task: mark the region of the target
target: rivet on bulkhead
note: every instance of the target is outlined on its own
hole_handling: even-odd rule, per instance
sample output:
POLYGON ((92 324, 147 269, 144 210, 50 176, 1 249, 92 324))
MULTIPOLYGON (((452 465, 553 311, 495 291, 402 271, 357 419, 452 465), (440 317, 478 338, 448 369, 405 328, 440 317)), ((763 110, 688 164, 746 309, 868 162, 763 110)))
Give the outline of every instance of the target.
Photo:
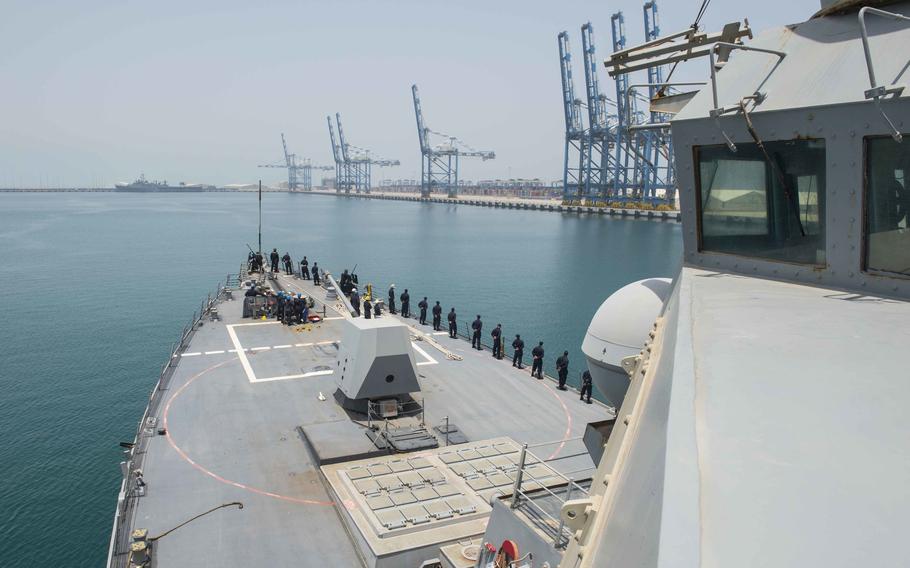
POLYGON ((850 129, 849 134, 851 137, 855 137, 855 131, 850 129))

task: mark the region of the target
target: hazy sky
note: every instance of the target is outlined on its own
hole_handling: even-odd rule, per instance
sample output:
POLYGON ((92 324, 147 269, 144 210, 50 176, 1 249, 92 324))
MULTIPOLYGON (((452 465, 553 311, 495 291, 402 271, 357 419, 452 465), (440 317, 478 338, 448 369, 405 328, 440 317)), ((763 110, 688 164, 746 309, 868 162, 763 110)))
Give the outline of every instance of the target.
MULTIPOLYGON (((133 180, 140 173, 174 182, 230 183, 284 180, 284 171, 257 169, 256 164, 282 161, 279 133, 284 131, 292 151, 322 164, 332 164, 325 115, 340 111, 349 143, 371 149, 375 155, 401 160, 401 167, 374 170, 374 180, 419 177, 420 157, 409 85, 418 83, 428 127, 457 136, 475 148, 495 150, 496 161, 463 160, 462 178, 524 177, 551 180, 561 178, 563 129, 556 36, 561 29, 570 31, 575 64, 576 93, 583 96, 580 25, 592 21, 600 60, 610 51, 610 13, 624 10, 629 45, 643 41, 642 1, 493 1, 324 2, 8 1, 3 3, 0 36, 0 186, 100 185, 133 180)), ((755 30, 806 20, 818 8, 818 0, 768 0, 761 2, 714 0, 702 23, 713 32, 726 22, 747 17, 755 30)), ((689 26, 701 0, 663 0, 660 4, 661 31, 672 32, 689 26)), ((707 69, 703 62, 674 76, 691 78, 707 69)), ((601 68, 601 87, 613 98, 613 83, 601 68)))

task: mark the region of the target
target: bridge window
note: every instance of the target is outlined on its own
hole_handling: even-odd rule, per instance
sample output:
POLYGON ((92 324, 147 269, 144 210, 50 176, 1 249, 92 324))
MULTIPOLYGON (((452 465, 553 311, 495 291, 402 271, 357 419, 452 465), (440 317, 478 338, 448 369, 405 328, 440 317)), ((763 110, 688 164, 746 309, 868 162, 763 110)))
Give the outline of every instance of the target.
POLYGON ((906 138, 901 144, 888 137, 884 138, 870 138, 866 140, 865 204, 865 266, 867 270, 899 275, 910 276, 910 179, 910 144, 906 138))
POLYGON ((796 263, 825 265, 824 193, 825 189, 825 145, 823 139, 764 142, 764 152, 755 144, 737 144, 737 151, 732 153, 726 145, 698 147, 696 151, 699 212, 699 247, 702 251, 726 253, 796 263))

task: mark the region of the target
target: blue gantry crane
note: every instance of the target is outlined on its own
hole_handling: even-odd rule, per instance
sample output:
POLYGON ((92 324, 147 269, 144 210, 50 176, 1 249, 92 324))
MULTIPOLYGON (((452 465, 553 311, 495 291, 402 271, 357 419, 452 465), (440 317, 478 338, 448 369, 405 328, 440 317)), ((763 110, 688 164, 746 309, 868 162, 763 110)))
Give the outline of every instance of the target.
POLYGON ((343 178, 343 172, 344 164, 340 149, 337 143, 331 116, 326 116, 332 149, 333 158, 335 165, 335 184, 336 192, 340 192, 342 190, 343 178))
POLYGON ((597 200, 607 197, 610 171, 610 148, 611 136, 606 108, 607 98, 600 91, 592 23, 588 22, 581 27, 584 61, 586 92, 588 123, 584 183, 584 192, 589 200, 597 200))
MULTIPOLYGON (((663 190, 665 195, 671 193, 675 177, 672 144, 672 138, 666 130, 655 129, 643 131, 645 138, 644 154, 646 161, 646 167, 643 183, 643 198, 653 200, 657 198, 657 190, 663 190)), ((655 42, 660 36, 658 9, 656 1, 648 1, 643 6, 645 42, 655 42)), ((653 101, 667 90, 663 77, 663 66, 655 65, 647 68, 649 99, 653 101)), ((666 122, 668 118, 667 114, 653 111, 649 113, 649 123, 658 124, 666 122)))
POLYGON ((558 35, 564 114, 566 124, 563 179, 565 201, 675 202, 676 183, 669 120, 695 93, 674 91, 674 87, 703 84, 688 82, 669 82, 672 70, 664 76, 665 66, 708 55, 714 44, 736 42, 752 34, 747 22, 726 24, 720 33, 704 33, 698 25, 707 3, 703 3, 694 24, 685 30, 661 37, 656 0, 646 0, 643 5, 645 43, 628 49, 624 16, 621 10, 611 15, 612 52, 605 64, 615 83, 615 101, 609 99, 600 91, 593 28, 590 22, 581 27, 584 56, 587 113, 580 112, 582 103, 575 98, 568 35, 565 31, 558 35), (647 82, 630 84, 630 74, 647 71, 647 82), (638 107, 639 99, 650 107, 641 112, 638 107), (648 98, 637 89, 647 87, 648 98), (587 129, 584 124, 583 114, 587 115, 587 129))
POLYGON ((369 150, 348 143, 345 137, 339 112, 335 114, 335 120, 338 132, 338 139, 337 144, 332 124, 331 117, 327 117, 330 135, 336 167, 336 190, 349 193, 353 190, 357 193, 370 193, 371 185, 371 174, 372 166, 387 167, 400 165, 400 161, 372 157, 369 150))
POLYGON ((293 192, 300 191, 302 185, 303 191, 312 191, 312 170, 324 170, 328 171, 335 168, 331 166, 327 166, 313 165, 309 159, 300 159, 296 154, 289 152, 284 133, 282 133, 281 138, 285 161, 283 164, 264 164, 257 166, 264 168, 279 168, 287 170, 288 178, 288 190, 293 192))
POLYGON ((575 98, 570 49, 568 32, 564 31, 558 34, 563 106, 565 122, 565 135, 563 181, 564 201, 568 202, 584 200, 586 188, 585 176, 587 153, 586 147, 587 141, 587 134, 582 122, 581 101, 575 98))
POLYGON ((495 158, 495 152, 486 150, 476 150, 453 136, 431 130, 425 125, 417 84, 413 84, 411 88, 422 158, 421 165, 421 197, 429 197, 432 193, 445 191, 449 198, 457 197, 459 162, 461 157, 478 157, 485 161, 495 158), (431 142, 431 134, 440 137, 444 140, 436 145, 431 142))
MULTIPOLYGON (((612 176, 613 186, 612 197, 626 197, 630 195, 630 185, 634 184, 635 170, 636 163, 631 150, 634 142, 627 127, 632 123, 635 112, 635 99, 629 91, 629 80, 628 75, 622 75, 615 78, 616 98, 616 115, 617 123, 613 133, 613 169, 612 176), (632 177, 628 175, 632 167, 632 177)), ((624 14, 620 11, 611 15, 611 31, 613 52, 624 50, 626 43, 624 14)))

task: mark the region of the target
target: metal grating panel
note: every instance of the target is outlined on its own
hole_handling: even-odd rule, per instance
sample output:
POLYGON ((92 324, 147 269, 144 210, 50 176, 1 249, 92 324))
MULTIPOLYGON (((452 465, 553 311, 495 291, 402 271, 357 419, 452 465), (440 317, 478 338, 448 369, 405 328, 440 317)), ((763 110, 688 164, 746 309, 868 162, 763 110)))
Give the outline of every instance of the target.
POLYGON ((479 477, 467 480, 468 486, 475 491, 481 491, 493 487, 493 484, 484 477, 479 477))
POLYGON ((354 480, 362 479, 370 476, 371 475, 367 469, 362 467, 356 467, 352 468, 346 472, 349 479, 354 480))
POLYGON ((432 464, 424 458, 420 457, 412 458, 407 460, 410 465, 415 469, 419 469, 424 468, 431 467, 432 464))
POLYGON ((462 461, 463 459, 458 453, 454 452, 450 452, 448 453, 443 453, 438 456, 443 463, 450 464, 462 461))
POLYGON ((388 529, 392 529, 404 527, 406 524, 406 520, 404 516, 401 512, 395 509, 377 512, 376 516, 382 525, 388 529))
POLYGON ((395 491, 401 488, 402 484, 398 476, 392 475, 376 479, 378 484, 383 490, 390 491, 395 491))
POLYGON ((447 497, 460 494, 459 490, 453 486, 448 484, 444 484, 440 485, 434 486, 434 490, 438 493, 440 497, 447 497))
POLYGON ((360 493, 365 494, 369 494, 374 493, 379 491, 380 487, 378 483, 375 480, 367 478, 368 479, 362 479, 354 482, 354 486, 360 493))
POLYGON ((463 496, 454 496, 446 499, 447 504, 456 512, 460 514, 465 514, 472 513, 476 511, 475 505, 471 503, 463 496))
POLYGON ((411 470, 412 468, 410 464, 405 460, 396 460, 388 463, 388 465, 393 472, 398 473, 411 470))
POLYGON ((384 464, 375 464, 367 468, 370 475, 375 476, 383 475, 387 474, 392 473, 391 469, 388 465, 384 464))
POLYGON ((454 513, 451 507, 444 501, 436 501, 425 505, 425 508, 432 517, 436 519, 443 519, 452 517, 454 513))
POLYGON ((433 488, 429 487, 422 487, 424 488, 419 488, 412 491, 415 498, 419 501, 425 501, 437 498, 439 495, 433 488))
POLYGON ((410 487, 416 487, 421 486, 425 484, 425 480, 419 473, 414 471, 411 471, 400 474, 398 477, 402 484, 406 485, 410 487))
POLYGON ((485 446, 477 448, 477 452, 482 456, 487 457, 498 455, 500 452, 491 446, 485 446))
POLYGON ((397 506, 413 503, 417 501, 412 492, 407 490, 402 491, 389 494, 389 497, 393 503, 397 506))
POLYGON ((430 522, 430 516, 426 509, 418 503, 413 505, 409 505, 400 509, 400 511, 407 521, 412 524, 421 524, 430 522))
POLYGON ((368 506, 371 510, 375 510, 388 508, 393 506, 394 504, 390 498, 386 496, 378 496, 376 497, 368 498, 366 501, 368 506))

